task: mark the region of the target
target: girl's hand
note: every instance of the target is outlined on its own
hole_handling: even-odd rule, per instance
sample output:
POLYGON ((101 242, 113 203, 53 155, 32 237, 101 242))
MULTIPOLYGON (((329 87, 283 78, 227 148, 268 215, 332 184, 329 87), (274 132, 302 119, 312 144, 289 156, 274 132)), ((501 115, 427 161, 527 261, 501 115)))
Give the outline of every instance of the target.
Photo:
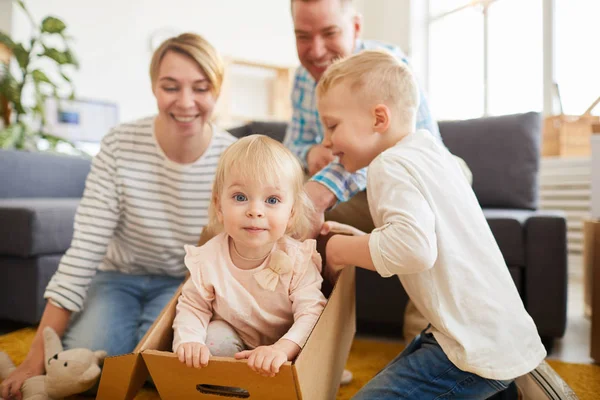
POLYGON ((254 371, 263 376, 268 377, 273 377, 278 373, 280 368, 288 359, 286 352, 276 347, 276 345, 269 346, 260 346, 252 350, 246 350, 235 354, 235 358, 239 360, 242 359, 247 359, 248 366, 254 371))
POLYGON ((208 366, 209 359, 211 354, 209 348, 205 345, 200 343, 194 342, 181 343, 177 349, 177 354, 180 361, 190 367, 200 368, 208 366))

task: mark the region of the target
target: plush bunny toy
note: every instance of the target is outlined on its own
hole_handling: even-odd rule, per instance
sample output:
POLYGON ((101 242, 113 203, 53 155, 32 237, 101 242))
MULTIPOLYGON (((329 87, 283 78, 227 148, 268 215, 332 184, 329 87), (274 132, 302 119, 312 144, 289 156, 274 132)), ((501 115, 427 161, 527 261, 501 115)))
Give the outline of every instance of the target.
MULTIPOLYGON (((24 382, 21 388, 23 400, 58 400, 87 390, 94 386, 100 375, 101 371, 99 366, 106 356, 106 351, 93 351, 81 348, 73 349, 64 351, 59 337, 52 328, 47 327, 43 330, 46 375, 31 377, 24 382)), ((0 379, 4 379, 16 368, 6 353, 0 351, 0 379)))

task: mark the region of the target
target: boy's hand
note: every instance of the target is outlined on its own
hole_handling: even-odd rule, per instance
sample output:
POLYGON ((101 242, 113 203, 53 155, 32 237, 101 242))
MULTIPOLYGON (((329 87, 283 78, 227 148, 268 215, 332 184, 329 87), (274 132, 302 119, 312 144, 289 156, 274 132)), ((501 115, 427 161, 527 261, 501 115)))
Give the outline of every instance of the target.
POLYGON ((314 175, 326 166, 335 159, 331 150, 327 148, 320 144, 316 144, 310 149, 307 154, 307 159, 308 171, 311 177, 314 175))
POLYGON ((211 354, 209 348, 205 345, 200 343, 194 342, 188 342, 186 343, 182 343, 177 349, 177 354, 180 361, 190 367, 200 368, 208 366, 209 359, 211 354))
POLYGON ((280 368, 288 359, 286 352, 278 348, 274 345, 269 346, 260 346, 252 350, 246 350, 235 354, 235 359, 248 359, 247 364, 252 370, 265 377, 273 377, 278 373, 280 368))

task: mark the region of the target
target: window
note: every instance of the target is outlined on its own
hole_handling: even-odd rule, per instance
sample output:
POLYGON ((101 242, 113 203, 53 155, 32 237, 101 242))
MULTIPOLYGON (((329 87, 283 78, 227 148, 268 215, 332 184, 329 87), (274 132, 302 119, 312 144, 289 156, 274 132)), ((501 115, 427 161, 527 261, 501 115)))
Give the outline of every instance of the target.
MULTIPOLYGON (((582 114, 600 94, 600 52, 598 42, 600 37, 598 27, 598 19, 600 15, 600 0, 555 0, 556 43, 555 48, 555 78, 559 88, 564 113, 576 115, 582 114)), ((595 116, 600 114, 600 105, 594 111, 595 116)))
POLYGON ((434 113, 439 119, 458 119, 532 111, 541 111, 543 106, 543 53, 542 0, 491 0, 467 1, 429 0, 430 21, 429 26, 429 74, 428 78, 430 102, 434 113))

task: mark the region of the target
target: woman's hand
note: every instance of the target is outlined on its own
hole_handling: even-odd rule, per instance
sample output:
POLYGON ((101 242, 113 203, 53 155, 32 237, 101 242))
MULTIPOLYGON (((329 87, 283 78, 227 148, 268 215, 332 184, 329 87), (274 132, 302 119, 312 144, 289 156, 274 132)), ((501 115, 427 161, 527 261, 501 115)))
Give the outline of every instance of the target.
POLYGON ((247 359, 248 366, 253 370, 259 374, 266 377, 273 377, 278 373, 280 368, 285 362, 294 358, 300 352, 300 346, 290 340, 282 339, 275 344, 268 346, 260 346, 252 350, 246 350, 235 354, 235 358, 239 360, 243 359, 247 359))
POLYGON ((9 399, 22 400, 22 395, 21 388, 25 380, 35 376, 44 375, 43 354, 42 358, 38 360, 31 358, 26 358, 1 384, 0 398, 9 399))
POLYGON ((207 366, 209 361, 210 356, 210 352, 209 348, 205 345, 197 342, 187 342, 179 345, 176 352, 180 362, 185 363, 189 367, 201 368, 207 366))

